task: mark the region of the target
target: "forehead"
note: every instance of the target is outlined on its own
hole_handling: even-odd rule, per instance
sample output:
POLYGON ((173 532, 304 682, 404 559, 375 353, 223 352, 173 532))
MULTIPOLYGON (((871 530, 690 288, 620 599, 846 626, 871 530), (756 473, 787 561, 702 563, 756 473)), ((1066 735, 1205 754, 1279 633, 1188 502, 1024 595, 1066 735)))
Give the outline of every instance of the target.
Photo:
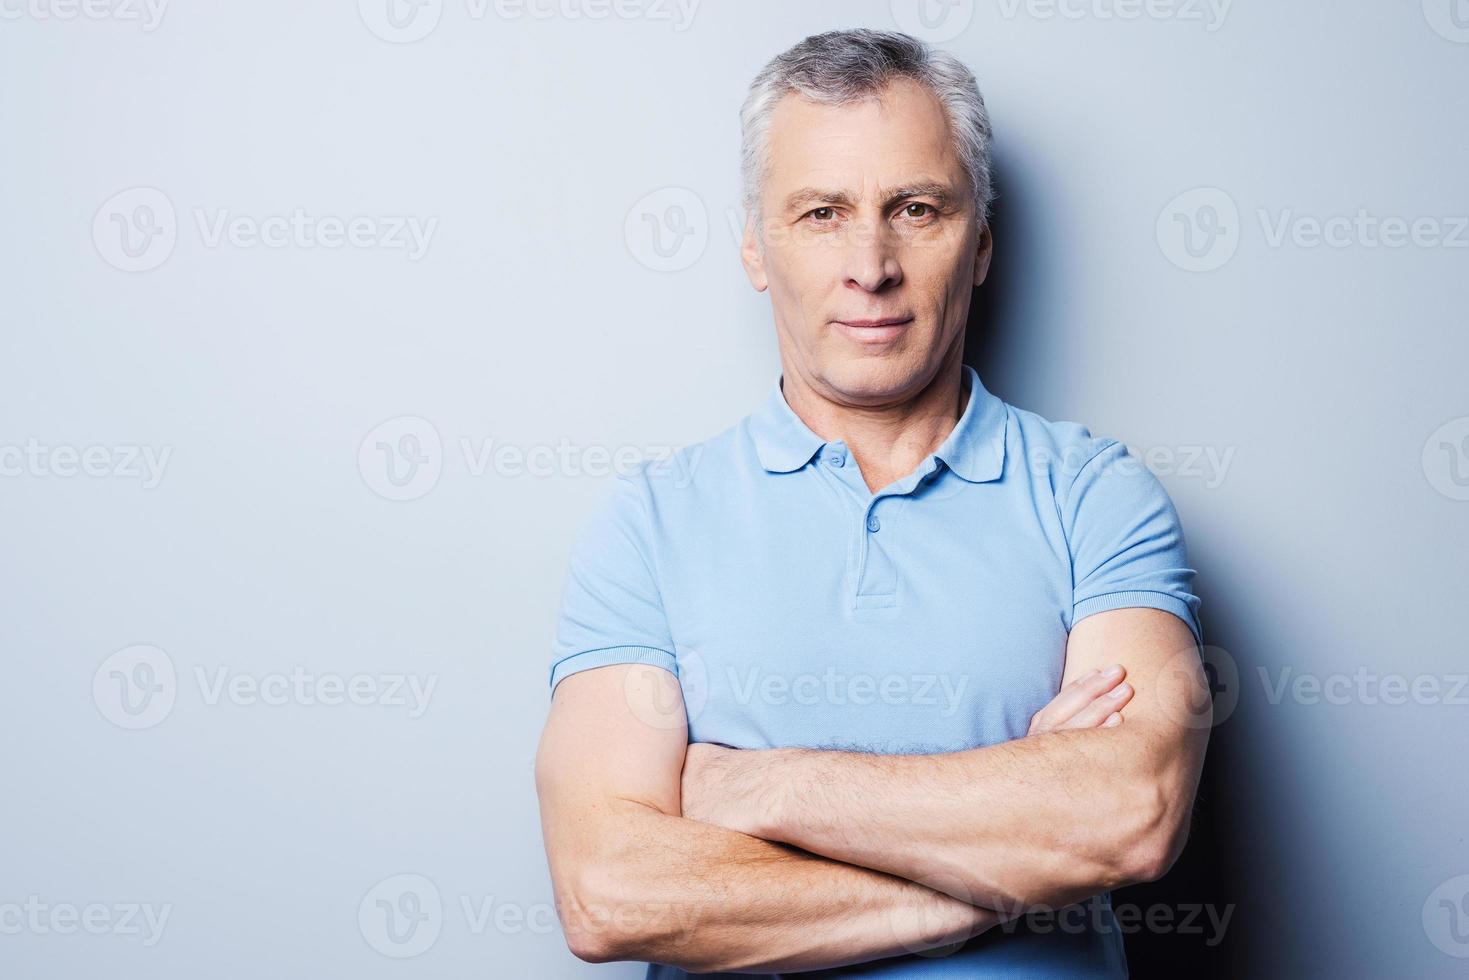
POLYGON ((857 190, 874 186, 890 186, 918 179, 945 180, 962 186, 963 167, 954 146, 947 117, 938 98, 917 82, 901 77, 890 84, 877 96, 841 106, 817 104, 793 93, 783 97, 772 112, 768 134, 768 190, 777 193, 792 187, 814 184, 857 190))

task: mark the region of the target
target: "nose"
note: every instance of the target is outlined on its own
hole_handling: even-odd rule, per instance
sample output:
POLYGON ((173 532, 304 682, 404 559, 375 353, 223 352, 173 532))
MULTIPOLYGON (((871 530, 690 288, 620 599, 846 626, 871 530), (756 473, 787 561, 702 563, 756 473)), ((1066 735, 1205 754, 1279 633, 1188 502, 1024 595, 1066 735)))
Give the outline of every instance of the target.
POLYGON ((869 226, 855 229, 843 246, 845 251, 843 258, 846 284, 849 288, 859 288, 867 292, 877 292, 897 285, 902 279, 902 271, 894 246, 880 224, 876 227, 869 226))

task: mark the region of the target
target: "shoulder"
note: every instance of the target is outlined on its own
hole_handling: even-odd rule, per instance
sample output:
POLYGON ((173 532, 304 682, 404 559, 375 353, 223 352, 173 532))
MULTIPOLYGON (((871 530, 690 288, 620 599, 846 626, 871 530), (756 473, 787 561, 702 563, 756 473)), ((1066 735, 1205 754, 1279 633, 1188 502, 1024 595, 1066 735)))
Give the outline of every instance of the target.
POLYGON ((602 492, 600 503, 592 518, 593 523, 611 518, 637 524, 654 531, 677 524, 699 509, 703 509, 729 495, 740 474, 747 472, 754 459, 738 423, 700 441, 677 447, 649 451, 640 458, 617 466, 614 475, 602 492))
POLYGON ((705 439, 649 455, 627 471, 624 477, 638 484, 652 501, 671 501, 684 497, 705 495, 717 489, 727 491, 733 481, 759 467, 751 442, 745 429, 747 418, 705 439))
POLYGON ((1023 467, 1033 480, 1045 481, 1059 500, 1064 500, 1074 488, 1078 478, 1118 465, 1119 460, 1132 458, 1121 441, 1113 437, 1094 435, 1087 426, 1073 421, 1053 421, 1038 414, 1006 403, 1008 421, 1007 464, 1023 467))

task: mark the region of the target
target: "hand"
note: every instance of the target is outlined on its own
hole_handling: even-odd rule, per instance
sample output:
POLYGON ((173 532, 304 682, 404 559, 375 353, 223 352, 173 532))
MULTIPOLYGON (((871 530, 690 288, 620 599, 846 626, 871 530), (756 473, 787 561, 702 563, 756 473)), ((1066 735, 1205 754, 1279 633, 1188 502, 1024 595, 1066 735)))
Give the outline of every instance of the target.
POLYGON ((683 817, 760 837, 773 803, 769 797, 774 780, 760 778, 761 771, 781 750, 741 750, 708 743, 692 743, 687 746, 682 776, 681 803, 683 817))
POLYGON ((1027 735, 1060 730, 1116 727, 1124 721, 1120 711, 1131 699, 1135 691, 1130 684, 1123 682, 1126 672, 1122 665, 1114 665, 1106 671, 1092 670, 1063 687, 1049 703, 1032 717, 1027 735))

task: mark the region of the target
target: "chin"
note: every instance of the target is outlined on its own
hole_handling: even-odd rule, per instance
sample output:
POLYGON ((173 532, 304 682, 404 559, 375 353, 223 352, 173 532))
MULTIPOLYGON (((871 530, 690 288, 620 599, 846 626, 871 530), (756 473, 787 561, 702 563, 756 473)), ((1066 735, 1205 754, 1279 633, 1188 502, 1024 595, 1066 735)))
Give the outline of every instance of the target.
POLYGON ((824 366, 820 376, 838 395, 857 403, 879 403, 907 396, 927 382, 922 360, 890 354, 884 356, 871 354, 864 356, 844 357, 839 362, 824 366))

